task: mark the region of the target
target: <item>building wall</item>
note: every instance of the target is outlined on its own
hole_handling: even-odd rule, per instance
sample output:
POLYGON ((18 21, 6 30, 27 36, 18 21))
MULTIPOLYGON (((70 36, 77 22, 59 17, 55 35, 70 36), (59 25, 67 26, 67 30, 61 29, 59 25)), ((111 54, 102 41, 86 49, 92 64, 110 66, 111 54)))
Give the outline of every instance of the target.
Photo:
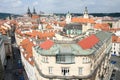
POLYGON ((11 44, 9 43, 5 43, 5 50, 6 56, 12 56, 12 51, 11 44))
POLYGON ((6 64, 6 57, 4 44, 3 40, 0 40, 0 80, 2 80, 4 76, 4 67, 6 64))
MULTIPOLYGON (((40 70, 42 70, 42 73, 46 75, 56 75, 60 76, 64 76, 62 73, 61 68, 66 67, 70 68, 69 69, 69 73, 68 76, 74 76, 72 75, 79 76, 85 76, 89 75, 91 71, 91 67, 90 58, 89 58, 85 56, 79 56, 75 57, 75 65, 74 63, 72 64, 58 64, 57 65, 55 56, 42 56, 37 53, 33 50, 34 55, 33 53, 36 62, 40 70), (82 70, 82 74, 79 74, 79 68, 84 68, 82 70), (52 67, 52 73, 50 74, 49 71, 49 67, 52 67), (48 58, 48 62, 44 62, 44 58, 47 57, 48 58), (86 63, 85 60, 83 63, 83 58, 87 58, 88 59, 86 63)), ((50 79, 43 78, 39 73, 37 69, 35 68, 36 75, 38 78, 38 80, 48 80, 50 79)), ((57 80, 56 78, 55 80, 57 80)), ((59 78, 58 80, 60 80, 59 78)))
POLYGON ((113 28, 120 28, 120 20, 118 20, 118 21, 113 23, 113 28))
POLYGON ((83 24, 82 27, 82 33, 86 32, 88 29, 92 29, 92 27, 93 25, 89 23, 85 23, 87 24, 83 24))
POLYGON ((15 37, 17 45, 19 46, 21 41, 23 40, 23 38, 15 33, 15 37))
MULTIPOLYGON (((110 40, 106 43, 107 45, 105 47, 103 47, 105 50, 102 51, 105 51, 100 55, 101 56, 101 59, 102 61, 100 61, 100 65, 98 65, 98 69, 97 69, 96 77, 95 80, 101 80, 102 79, 102 80, 109 80, 112 73, 112 70, 113 70, 113 65, 110 64, 109 59, 110 59, 110 51, 111 51, 112 44, 110 40), (104 56, 103 56, 104 55, 104 56)), ((105 44, 105 43, 104 43, 105 44)))
MULTIPOLYGON (((108 54, 109 54, 109 53, 111 49, 112 43, 111 44, 111 39, 106 42, 108 43, 104 43, 102 47, 97 51, 96 55, 92 57, 86 56, 76 56, 75 59, 75 63, 71 64, 60 64, 56 63, 56 57, 54 56, 45 56, 41 55, 34 50, 34 47, 33 49, 33 53, 35 54, 33 54, 35 62, 44 75, 49 75, 53 76, 51 75, 65 76, 62 73, 61 68, 66 67, 70 68, 69 69, 69 73, 68 76, 74 76, 72 75, 78 76, 86 76, 92 73, 91 72, 91 71, 97 69, 97 71, 96 75, 93 75, 93 77, 95 76, 99 76, 94 78, 96 79, 94 80, 99 80, 102 78, 98 78, 100 77, 107 74, 107 69, 105 70, 104 68, 108 68, 110 66, 109 63, 109 55, 105 55, 108 54), (80 75, 79 74, 79 68, 80 68, 84 69, 82 70, 82 74, 80 75), (84 62, 83 59, 83 58, 87 58, 87 63, 82 63, 84 62), (49 68, 50 66, 52 69, 50 74, 49 71, 50 71, 49 68)), ((39 80, 49 80, 45 78, 44 78, 39 74, 37 73, 39 73, 37 69, 35 68, 36 75, 38 79, 39 80)), ((109 74, 107 77, 110 76, 109 74)))
POLYGON ((26 72, 29 79, 30 80, 37 80, 35 76, 34 66, 32 65, 26 60, 24 55, 23 54, 23 50, 22 52, 20 48, 21 53, 21 57, 22 63, 26 72))
POLYGON ((111 55, 112 54, 118 56, 120 56, 120 43, 112 43, 111 55))
POLYGON ((3 42, 1 40, 0 42, 0 55, 1 59, 0 57, 3 67, 5 63, 5 59, 6 61, 5 56, 6 58, 5 52, 5 47, 3 42))

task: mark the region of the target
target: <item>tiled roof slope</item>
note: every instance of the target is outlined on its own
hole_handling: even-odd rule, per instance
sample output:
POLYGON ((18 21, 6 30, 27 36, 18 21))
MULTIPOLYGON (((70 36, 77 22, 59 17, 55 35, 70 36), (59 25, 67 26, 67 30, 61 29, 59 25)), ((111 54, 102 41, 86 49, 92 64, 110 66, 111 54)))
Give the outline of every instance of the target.
POLYGON ((88 49, 92 48, 95 44, 99 42, 99 40, 94 34, 92 35, 88 36, 90 37, 85 38, 78 42, 78 46, 79 45, 84 49, 88 49))
POLYGON ((34 45, 29 39, 25 39, 21 42, 21 46, 29 53, 32 54, 32 46, 34 46, 34 45))
POLYGON ((98 24, 95 24, 94 28, 103 30, 108 31, 110 28, 109 24, 105 23, 99 24, 101 23, 96 23, 98 24))
POLYGON ((50 49, 54 44, 54 42, 50 40, 46 40, 46 41, 40 44, 40 47, 46 50, 50 49))
POLYGON ((24 39, 21 43, 22 48, 24 49, 27 55, 26 57, 25 54, 23 54, 26 60, 32 65, 35 63, 31 60, 31 61, 28 59, 33 57, 32 48, 34 45, 29 39, 24 39))
POLYGON ((73 17, 71 21, 73 22, 82 23, 89 23, 94 24, 95 22, 92 18, 88 19, 85 18, 73 17))
POLYGON ((112 42, 115 43, 120 43, 120 37, 114 35, 113 37, 112 35, 112 42))

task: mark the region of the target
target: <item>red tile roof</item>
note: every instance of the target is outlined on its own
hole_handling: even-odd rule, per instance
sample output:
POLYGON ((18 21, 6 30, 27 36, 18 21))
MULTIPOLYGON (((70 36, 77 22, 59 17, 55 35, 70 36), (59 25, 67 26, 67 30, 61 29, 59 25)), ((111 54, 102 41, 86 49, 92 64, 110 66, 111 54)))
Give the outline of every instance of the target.
POLYGON ((120 28, 110 28, 110 31, 113 32, 120 31, 120 28))
POLYGON ((73 17, 71 20, 72 22, 83 23, 89 23, 94 24, 95 23, 94 19, 90 18, 91 19, 81 18, 77 17, 73 17))
POLYGON ((25 39, 21 42, 21 46, 30 54, 32 54, 32 46, 34 46, 34 45, 29 39, 25 39))
POLYGON ((109 24, 105 23, 99 24, 101 23, 96 23, 98 24, 95 24, 94 28, 103 30, 108 31, 110 28, 109 24))
POLYGON ((120 37, 114 35, 113 37, 112 35, 112 42, 115 43, 120 43, 120 37))
POLYGON ((40 47, 46 50, 50 49, 54 44, 54 42, 50 40, 46 40, 46 41, 40 44, 40 47))
POLYGON ((53 29, 51 25, 48 24, 46 27, 48 29, 53 29))
POLYGON ((82 47, 84 49, 88 49, 92 48, 95 44, 99 42, 99 40, 94 34, 92 35, 88 36, 90 37, 85 38, 78 42, 78 45, 82 47))
POLYGON ((33 14, 32 19, 38 19, 40 17, 38 15, 34 15, 33 14))
MULTIPOLYGON (((28 39, 24 39, 21 43, 22 48, 24 49, 27 55, 28 56, 24 56, 27 61, 32 65, 35 63, 31 60, 30 62, 29 59, 30 58, 34 57, 33 56, 32 50, 32 46, 34 46, 34 44, 28 39)), ((25 54, 24 53, 24 55, 25 55, 25 54)))
POLYGON ((48 37, 51 38, 54 36, 55 36, 55 32, 51 31, 53 32, 49 32, 45 31, 43 33, 38 31, 32 30, 34 31, 25 33, 27 36, 34 37, 38 36, 39 39, 47 39, 48 37))
POLYGON ((65 21, 61 21, 57 23, 59 24, 59 26, 63 27, 67 24, 66 23, 65 21))

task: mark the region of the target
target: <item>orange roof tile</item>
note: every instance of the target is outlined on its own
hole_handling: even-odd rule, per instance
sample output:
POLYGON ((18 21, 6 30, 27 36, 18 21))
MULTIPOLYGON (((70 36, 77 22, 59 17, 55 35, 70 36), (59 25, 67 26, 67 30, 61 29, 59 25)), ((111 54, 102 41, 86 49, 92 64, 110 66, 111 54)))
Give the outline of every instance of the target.
POLYGON ((28 39, 24 39, 21 43, 21 45, 23 48, 24 49, 28 52, 27 53, 33 54, 32 53, 32 46, 34 46, 34 44, 28 39))
POLYGON ((61 21, 57 23, 62 27, 63 27, 67 24, 66 23, 65 21, 61 21))
POLYGON ((101 23, 96 23, 98 24, 95 24, 94 28, 103 30, 108 31, 110 28, 109 24, 105 23, 99 24, 101 23))
POLYGON ((54 36, 55 36, 55 32, 51 32, 43 31, 45 32, 40 32, 33 30, 32 32, 24 33, 27 35, 31 37, 36 37, 37 35, 39 39, 47 39, 47 37, 51 37, 50 38, 54 36))
POLYGON ((32 45, 33 46, 35 45, 28 39, 24 39, 21 43, 22 48, 24 49, 26 53, 24 55, 26 54, 28 56, 24 56, 27 61, 32 65, 34 64, 33 60, 29 61, 31 60, 28 59, 33 57, 32 49, 32 45))
POLYGON ((110 31, 113 32, 120 31, 120 28, 110 28, 110 31))
POLYGON ((90 18, 91 19, 81 18, 77 17, 73 17, 71 20, 71 22, 84 23, 89 23, 94 24, 95 23, 94 19, 90 18))
POLYGON ((92 48, 95 44, 99 42, 99 40, 94 34, 92 35, 88 36, 90 37, 85 38, 78 42, 78 46, 79 45, 84 49, 88 49, 92 48))
POLYGON ((40 44, 40 47, 46 50, 50 49, 54 44, 54 42, 50 40, 46 40, 46 41, 40 44))
POLYGON ((51 25, 48 24, 46 27, 48 29, 53 29, 51 25))
POLYGON ((120 43, 120 37, 114 35, 113 37, 112 35, 112 42, 115 43, 120 43))
POLYGON ((39 17, 39 15, 32 15, 32 19, 38 19, 39 17))

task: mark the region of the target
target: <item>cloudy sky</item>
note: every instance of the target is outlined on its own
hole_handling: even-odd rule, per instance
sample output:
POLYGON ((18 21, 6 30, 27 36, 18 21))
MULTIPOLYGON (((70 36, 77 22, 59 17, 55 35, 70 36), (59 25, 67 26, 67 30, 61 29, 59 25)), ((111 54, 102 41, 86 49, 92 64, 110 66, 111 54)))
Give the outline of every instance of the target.
POLYGON ((88 8, 89 13, 94 13, 94 12, 98 13, 111 12, 120 12, 120 0, 0 0, 0 12, 12 13, 21 14, 25 14, 29 5, 30 8, 32 12, 33 11, 33 7, 35 7, 37 12, 44 11, 42 12, 49 13, 67 13, 68 11, 72 13, 83 13, 85 6, 89 7, 88 8))

